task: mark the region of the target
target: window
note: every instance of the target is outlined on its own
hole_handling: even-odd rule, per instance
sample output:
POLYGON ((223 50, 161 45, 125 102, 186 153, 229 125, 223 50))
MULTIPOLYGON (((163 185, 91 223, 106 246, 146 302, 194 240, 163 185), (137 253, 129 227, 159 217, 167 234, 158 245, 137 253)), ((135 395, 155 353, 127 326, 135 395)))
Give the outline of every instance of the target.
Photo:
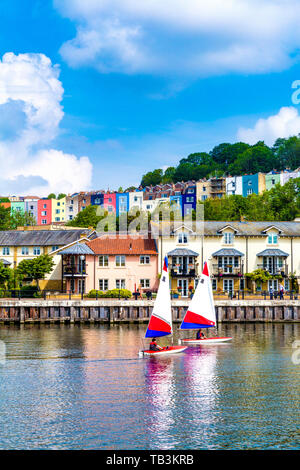
POLYGON ((113 206, 109 205, 107 208, 108 212, 113 212, 113 206))
POLYGON ((234 234, 231 232, 225 232, 224 235, 224 244, 232 244, 234 240, 234 234))
POLYGON ((150 279, 140 279, 140 284, 142 288, 150 288, 150 279))
POLYGON ((96 205, 102 204, 101 203, 101 202, 100 198, 95 198, 95 201, 94 201, 96 205))
POLYGON ((285 291, 289 291, 290 289, 290 283, 289 279, 286 279, 285 277, 284 282, 284 287, 285 291))
POLYGON ((201 200, 204 201, 209 197, 206 195, 202 195, 201 200))
POLYGON ((180 233, 178 236, 178 243, 184 244, 182 243, 188 243, 188 235, 185 233, 180 233))
POLYGON ((47 204, 44 204, 43 207, 45 210, 47 208, 47 204))
POLYGON ((52 251, 56 251, 59 247, 57 246, 52 246, 52 251))
POLYGON ((193 188, 189 188, 187 192, 187 193, 192 194, 190 193, 194 193, 194 189, 193 188))
POLYGON ((112 202, 112 198, 108 198, 108 202, 111 203, 112 202))
POLYGON ((252 188, 248 188, 250 189, 247 189, 247 195, 251 195, 253 192, 252 188))
POLYGON ((99 290, 104 291, 108 290, 108 279, 99 279, 99 290))
POLYGON ((272 178, 272 185, 275 185, 275 180, 276 179, 272 178))
POLYGON ((151 208, 151 205, 147 205, 146 208, 148 210, 152 209, 151 208))
POLYGON ((55 213, 58 214, 60 214, 60 209, 56 209, 55 213))
POLYGON ((175 195, 177 196, 182 194, 181 193, 180 191, 175 191, 175 195))
POLYGON ((29 253, 29 248, 27 247, 22 247, 22 255, 28 255, 29 253))
POLYGON ((116 279, 116 289, 125 289, 125 279, 116 279))
POLYGON ((2 251, 3 255, 9 255, 10 253, 10 248, 8 247, 3 247, 2 251))
POLYGON ((33 250, 33 254, 38 256, 39 255, 41 254, 41 250, 40 247, 34 247, 33 250))
POLYGON ((41 221, 43 225, 47 224, 47 220, 46 219, 42 219, 42 221, 41 221))
POLYGON ((73 200, 72 200, 70 200, 70 204, 72 204, 73 206, 74 202, 73 200))
POLYGON ((217 279, 213 279, 211 280, 212 284, 212 290, 215 291, 217 290, 217 279))
POLYGON ((73 220, 73 215, 69 215, 69 220, 73 220))
POLYGON ((194 197, 187 197, 186 200, 186 202, 191 203, 195 202, 194 201, 194 197))
POLYGON ((150 256, 140 256, 140 264, 150 264, 150 256))
POLYGON ((186 208, 185 210, 185 214, 188 215, 192 214, 192 209, 190 208, 186 208))
POLYGON ((125 266, 125 262, 126 258, 125 255, 119 255, 117 256, 116 257, 116 266, 119 267, 123 267, 125 266))
POLYGON ((206 186, 203 186, 203 192, 206 192, 206 186))
POLYGON ((61 221, 60 220, 60 217, 56 217, 55 220, 57 222, 61 221))
POLYGON ((107 267, 109 264, 109 259, 108 255, 100 255, 99 258, 99 266, 102 267, 107 267))
POLYGON ((43 216, 47 216, 47 211, 42 211, 41 214, 43 216))
POLYGON ((73 207, 71 206, 69 206, 69 211, 72 212, 73 212, 73 207))
POLYGON ((277 244, 278 242, 278 235, 276 234, 269 234, 268 237, 268 244, 277 244))

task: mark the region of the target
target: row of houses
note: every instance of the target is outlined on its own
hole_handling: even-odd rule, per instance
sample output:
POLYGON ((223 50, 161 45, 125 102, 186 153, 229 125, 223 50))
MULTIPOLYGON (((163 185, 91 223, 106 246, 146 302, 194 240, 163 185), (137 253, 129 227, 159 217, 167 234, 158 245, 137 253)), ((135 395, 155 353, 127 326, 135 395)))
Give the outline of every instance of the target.
POLYGON ((253 290, 278 290, 280 282, 286 290, 295 290, 295 286, 300 282, 300 222, 225 222, 221 221, 195 222, 187 226, 179 222, 162 222, 158 223, 152 222, 147 233, 138 235, 97 233, 93 230, 84 229, 5 231, 0 232, 0 254, 3 264, 15 267, 24 259, 31 259, 44 253, 50 254, 53 258, 55 267, 50 275, 41 282, 41 288, 60 292, 87 293, 93 289, 104 291, 114 289, 127 289, 133 292, 145 293, 157 289, 164 257, 168 256, 170 271, 170 286, 174 294, 187 298, 196 286, 205 261, 207 260, 212 278, 212 289, 217 292, 231 292, 248 289, 253 290), (258 269, 270 275, 268 281, 253 283, 246 274, 258 269))
POLYGON ((202 202, 209 198, 221 198, 227 195, 239 195, 246 197, 252 194, 260 194, 264 191, 272 189, 277 184, 284 185, 289 179, 300 177, 300 170, 292 171, 286 170, 280 173, 273 171, 267 174, 259 173, 239 176, 215 177, 198 181, 193 181, 161 184, 154 186, 149 186, 132 191, 124 192, 106 192, 102 190, 98 191, 80 192, 57 199, 40 198, 36 196, 9 196, 9 202, 2 202, 2 206, 11 208, 11 213, 18 212, 22 213, 27 212, 33 216, 38 226, 49 225, 53 223, 60 224, 73 220, 76 215, 90 205, 100 207, 109 213, 119 216, 133 210, 152 212, 161 204, 168 203, 179 210, 182 216, 190 214, 196 207, 197 201, 202 202))

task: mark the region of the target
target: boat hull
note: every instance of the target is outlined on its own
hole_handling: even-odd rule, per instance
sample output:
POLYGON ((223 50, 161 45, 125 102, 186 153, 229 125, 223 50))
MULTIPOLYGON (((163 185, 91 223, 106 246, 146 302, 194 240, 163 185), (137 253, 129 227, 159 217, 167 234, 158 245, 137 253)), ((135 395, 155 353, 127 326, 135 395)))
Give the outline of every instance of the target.
POLYGON ((203 345, 208 344, 214 344, 227 342, 232 340, 232 337, 212 337, 212 338, 194 339, 183 339, 179 340, 179 343, 188 345, 191 344, 199 345, 199 344, 203 345))
POLYGON ((186 348, 187 350, 187 346, 170 346, 158 351, 146 350, 140 351, 139 354, 140 357, 149 356, 155 357, 158 356, 177 354, 183 352, 186 348))

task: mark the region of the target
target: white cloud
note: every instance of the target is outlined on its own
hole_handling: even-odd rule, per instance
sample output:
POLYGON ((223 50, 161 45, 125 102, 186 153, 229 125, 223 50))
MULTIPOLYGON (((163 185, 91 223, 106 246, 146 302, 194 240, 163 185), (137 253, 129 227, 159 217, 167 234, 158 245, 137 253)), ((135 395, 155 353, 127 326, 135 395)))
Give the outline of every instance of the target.
POLYGON ((0 188, 8 187, 13 188, 16 181, 15 191, 18 192, 18 182, 22 176, 26 178, 21 181, 28 183, 28 192, 44 195, 50 192, 71 192, 79 188, 86 189, 90 186, 92 171, 92 165, 87 157, 78 158, 74 155, 70 155, 51 148, 51 141, 58 135, 60 122, 64 114, 61 105, 63 94, 62 84, 59 80, 59 69, 51 64, 51 60, 42 54, 20 54, 6 53, 0 61, 0 163, 1 167, 0 188), (11 123, 5 124, 5 116, 9 116, 11 123), (35 182, 47 183, 40 185, 35 182))
POLYGON ((239 128, 237 136, 238 140, 246 142, 250 144, 254 144, 258 141, 263 140, 269 145, 272 145, 277 138, 285 138, 300 134, 300 116, 297 109, 291 106, 292 107, 282 107, 278 113, 265 119, 258 119, 258 120, 253 128, 239 128))
POLYGON ((286 69, 298 60, 298 49, 300 45, 300 30, 298 24, 300 13, 300 4, 297 0, 192 0, 54 0, 54 4, 61 14, 75 22, 77 29, 76 37, 63 44, 60 53, 71 66, 90 65, 104 72, 176 74, 180 75, 205 76, 234 72, 251 73, 261 73, 286 69))

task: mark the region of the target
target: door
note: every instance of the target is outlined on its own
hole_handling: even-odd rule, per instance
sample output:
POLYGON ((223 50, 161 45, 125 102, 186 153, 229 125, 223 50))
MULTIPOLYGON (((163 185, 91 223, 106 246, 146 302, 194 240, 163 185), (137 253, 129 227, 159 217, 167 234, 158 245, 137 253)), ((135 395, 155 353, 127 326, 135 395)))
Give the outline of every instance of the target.
POLYGON ((187 297, 188 295, 188 280, 186 279, 178 279, 177 283, 178 289, 182 297, 187 297))
POLYGON ((268 289, 272 288, 274 293, 276 291, 278 291, 278 280, 276 279, 272 280, 269 280, 268 283, 268 289))
POLYGON ((233 292, 234 288, 234 283, 233 279, 224 279, 223 282, 223 289, 224 291, 230 293, 228 292, 233 292))

